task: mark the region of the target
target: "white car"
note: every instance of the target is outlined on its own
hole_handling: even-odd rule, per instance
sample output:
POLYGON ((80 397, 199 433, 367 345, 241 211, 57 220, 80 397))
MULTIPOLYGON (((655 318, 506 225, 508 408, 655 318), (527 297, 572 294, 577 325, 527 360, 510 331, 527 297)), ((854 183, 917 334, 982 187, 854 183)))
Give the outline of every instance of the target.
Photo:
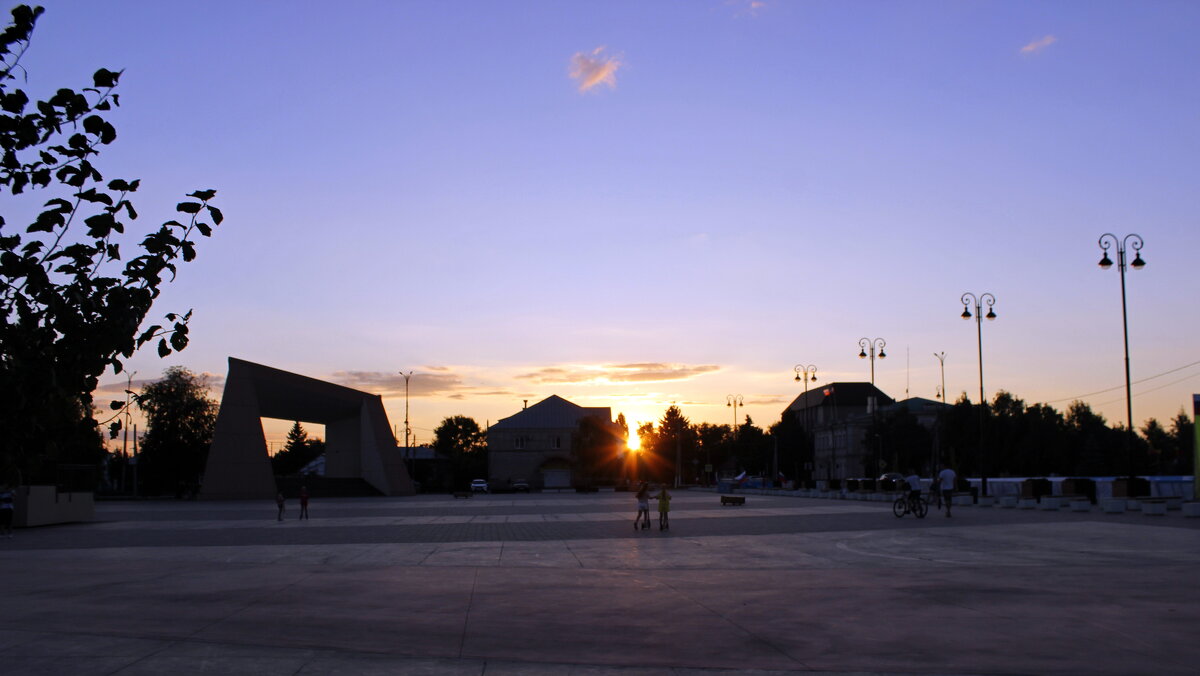
POLYGON ((471 488, 472 492, 482 492, 487 493, 489 489, 487 481, 483 479, 476 479, 471 481, 471 488))

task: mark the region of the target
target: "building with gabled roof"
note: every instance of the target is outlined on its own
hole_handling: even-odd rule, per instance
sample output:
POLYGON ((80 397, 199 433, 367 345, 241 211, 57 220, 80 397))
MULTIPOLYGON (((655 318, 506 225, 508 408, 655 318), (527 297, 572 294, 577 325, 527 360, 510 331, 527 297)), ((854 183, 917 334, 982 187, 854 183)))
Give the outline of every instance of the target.
POLYGON ((875 412, 894 403, 893 399, 869 382, 835 382, 822 387, 811 389, 797 397, 785 410, 785 414, 792 414, 812 438, 812 457, 804 461, 812 479, 821 480, 842 479, 862 476, 871 456, 864 442, 875 412))
POLYGON ((502 489, 517 481, 527 481, 533 488, 569 488, 575 483, 573 473, 576 467, 573 451, 581 423, 586 418, 596 418, 600 424, 617 432, 620 428, 612 423, 611 407, 582 407, 556 395, 551 396, 491 425, 487 432, 489 471, 489 484, 502 489))
POLYGON ((796 398, 786 409, 812 437, 812 457, 805 462, 811 464, 812 479, 827 480, 877 476, 884 471, 896 471, 894 454, 886 452, 880 439, 867 439, 868 432, 876 418, 891 415, 902 410, 914 416, 918 424, 933 431, 933 447, 928 450, 931 458, 939 453, 940 439, 935 426, 940 414, 948 406, 940 402, 917 397, 896 401, 869 382, 836 382, 821 388, 812 389, 796 398))

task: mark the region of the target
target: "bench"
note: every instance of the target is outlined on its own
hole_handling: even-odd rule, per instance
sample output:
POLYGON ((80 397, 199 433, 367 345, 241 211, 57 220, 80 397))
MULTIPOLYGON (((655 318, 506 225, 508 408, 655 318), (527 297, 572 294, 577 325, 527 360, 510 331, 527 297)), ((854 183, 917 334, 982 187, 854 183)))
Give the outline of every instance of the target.
POLYGON ((721 495, 721 506, 734 505, 745 505, 745 496, 735 496, 721 495))
POLYGON ((453 493, 454 499, 463 498, 469 499, 473 497, 473 491, 457 491, 453 493))

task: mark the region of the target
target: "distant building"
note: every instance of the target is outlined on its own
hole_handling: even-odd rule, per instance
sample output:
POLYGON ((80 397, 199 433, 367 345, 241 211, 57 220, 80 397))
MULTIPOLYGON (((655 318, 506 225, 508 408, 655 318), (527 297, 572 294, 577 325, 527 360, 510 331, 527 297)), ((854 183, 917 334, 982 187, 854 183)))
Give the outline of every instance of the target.
POLYGON ((595 418, 599 424, 617 434, 620 428, 612 423, 611 407, 582 407, 553 394, 545 399, 491 425, 487 432, 489 471, 489 483, 501 489, 520 479, 526 481, 534 488, 568 488, 576 483, 577 462, 573 452, 581 424, 585 418, 595 418))
POLYGON ((881 408, 893 404, 894 400, 869 382, 835 382, 820 388, 811 389, 797 397, 784 412, 792 414, 811 436, 813 443, 813 456, 809 461, 812 478, 816 480, 841 479, 864 476, 870 454, 865 443, 866 434, 873 421, 873 414, 881 408))
POLYGON ((811 434, 813 440, 812 479, 827 480, 878 476, 883 470, 892 471, 898 470, 891 455, 883 450, 880 439, 867 439, 868 432, 877 417, 885 417, 903 410, 913 415, 921 426, 934 432, 930 457, 938 455, 939 438, 936 423, 941 412, 949 406, 940 402, 916 397, 897 402, 869 382, 837 382, 821 388, 812 389, 798 397, 786 410, 811 434))

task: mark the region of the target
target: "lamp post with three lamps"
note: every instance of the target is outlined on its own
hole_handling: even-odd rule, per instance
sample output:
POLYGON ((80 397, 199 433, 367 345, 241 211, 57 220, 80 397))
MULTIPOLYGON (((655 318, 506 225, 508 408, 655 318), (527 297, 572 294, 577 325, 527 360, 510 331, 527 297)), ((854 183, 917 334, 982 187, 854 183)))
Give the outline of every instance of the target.
POLYGON ((1115 245, 1121 286, 1122 319, 1123 325, 1125 386, 1126 392, 1127 426, 1126 445, 1130 483, 1135 475, 1133 443, 1134 431, 1132 415, 1130 367, 1125 278, 1126 260, 1126 247, 1132 248, 1135 254, 1134 260, 1128 264, 1135 270, 1143 268, 1145 264, 1139 253, 1144 243, 1140 235, 1131 233, 1122 238, 1110 233, 1106 233, 1099 238, 1099 244, 1103 253, 1099 266, 1103 269, 1109 269, 1114 263, 1108 256, 1108 249, 1115 245))

